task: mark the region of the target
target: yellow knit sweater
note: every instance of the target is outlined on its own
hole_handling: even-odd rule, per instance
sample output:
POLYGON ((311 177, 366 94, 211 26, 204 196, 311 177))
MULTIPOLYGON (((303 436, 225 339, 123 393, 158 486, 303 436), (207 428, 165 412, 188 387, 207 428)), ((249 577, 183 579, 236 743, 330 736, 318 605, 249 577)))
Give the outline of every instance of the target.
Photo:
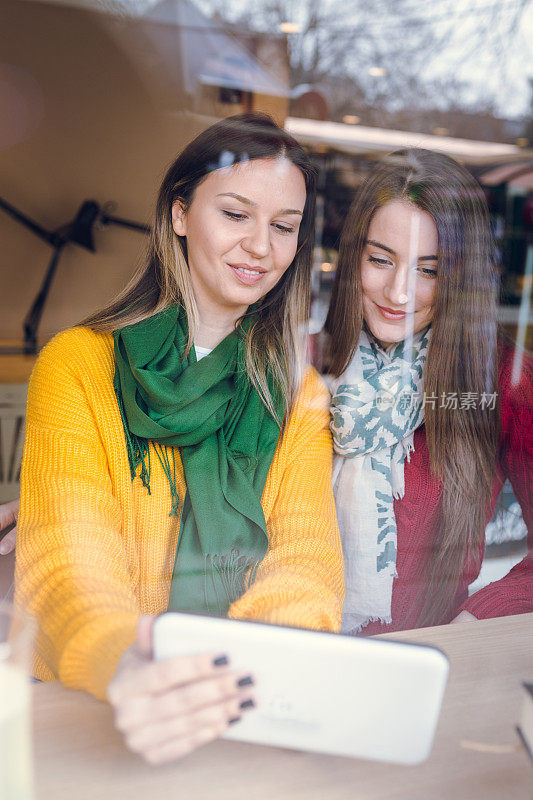
MULTIPOLYGON (((131 481, 122 422, 113 388, 114 363, 112 335, 79 327, 57 335, 42 352, 32 374, 28 398, 26 438, 21 477, 21 503, 17 543, 16 575, 18 600, 38 617, 39 625, 33 674, 44 680, 60 679, 67 686, 84 689, 101 698, 123 652, 134 640, 138 615, 166 611, 179 529, 179 517, 168 517, 171 504, 169 484, 157 457, 151 457, 150 496, 138 477, 131 481)), ((344 588, 342 557, 331 484, 331 450, 327 392, 315 371, 309 370, 273 459, 262 498, 270 546, 250 589, 230 607, 229 616, 334 631, 339 630, 344 588)), ((176 487, 181 499, 185 494, 183 472, 176 447, 176 487)), ((206 474, 205 498, 208 503, 210 476, 206 474)))

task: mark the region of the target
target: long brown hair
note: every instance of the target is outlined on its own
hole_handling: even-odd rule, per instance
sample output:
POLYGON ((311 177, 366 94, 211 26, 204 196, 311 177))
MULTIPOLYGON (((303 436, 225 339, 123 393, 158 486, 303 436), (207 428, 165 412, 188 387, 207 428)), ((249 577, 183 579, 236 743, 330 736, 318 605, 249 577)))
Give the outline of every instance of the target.
POLYGON ((490 395, 497 391, 497 338, 496 275, 491 258, 492 248, 487 205, 481 188, 467 170, 445 155, 414 148, 393 153, 375 169, 361 187, 352 204, 342 234, 337 271, 325 328, 330 338, 328 370, 337 377, 346 369, 356 349, 364 322, 360 266, 371 220, 378 209, 394 200, 409 201, 432 216, 438 230, 438 275, 432 328, 424 374, 425 398, 437 397, 435 404, 425 403, 425 428, 432 472, 442 481, 442 505, 440 529, 431 551, 421 565, 420 584, 425 597, 417 625, 428 625, 449 621, 465 562, 474 555, 482 540, 495 470, 499 425, 498 407, 477 403, 475 408, 446 408, 441 406, 441 398, 455 392, 458 397, 467 392, 490 395))
POLYGON ((295 139, 284 131, 265 113, 249 113, 226 118, 208 128, 187 145, 170 166, 160 187, 146 260, 117 299, 105 308, 86 318, 81 324, 97 330, 112 330, 136 323, 176 303, 181 303, 186 312, 189 330, 189 349, 192 344, 198 322, 197 309, 188 270, 186 238, 175 235, 172 225, 172 205, 179 198, 186 212, 192 201, 196 187, 214 170, 258 159, 287 158, 298 168, 304 177, 306 189, 306 201, 298 237, 298 248, 295 258, 280 280, 256 307, 258 318, 248 333, 246 341, 246 357, 248 374, 269 409, 273 412, 274 404, 270 392, 268 378, 269 373, 285 399, 285 411, 289 410, 298 389, 305 360, 304 334, 309 317, 311 254, 313 242, 316 182, 316 171, 305 152, 295 139))

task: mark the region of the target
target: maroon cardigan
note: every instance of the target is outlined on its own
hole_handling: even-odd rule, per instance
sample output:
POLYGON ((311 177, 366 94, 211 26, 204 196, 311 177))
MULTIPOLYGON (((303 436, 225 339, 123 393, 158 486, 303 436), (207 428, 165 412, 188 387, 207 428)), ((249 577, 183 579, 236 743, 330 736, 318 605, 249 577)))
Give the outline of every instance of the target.
MULTIPOLYGON (((501 418, 501 432, 498 462, 498 475, 494 481, 491 508, 487 515, 487 522, 491 519, 501 487, 506 477, 510 480, 528 530, 528 555, 503 578, 485 587, 468 598, 468 586, 478 577, 484 554, 483 542, 474 560, 465 566, 456 595, 451 617, 441 621, 447 623, 463 609, 480 619, 529 612, 533 611, 533 360, 525 354, 519 384, 513 387, 511 382, 513 350, 504 344, 500 348, 499 386, 501 418)), ((392 585, 392 624, 371 623, 360 633, 368 635, 412 628, 424 599, 424 563, 438 532, 441 504, 441 483, 430 474, 429 456, 424 425, 414 433, 414 451, 409 462, 405 462, 405 496, 394 503, 397 526, 397 577, 392 585)))

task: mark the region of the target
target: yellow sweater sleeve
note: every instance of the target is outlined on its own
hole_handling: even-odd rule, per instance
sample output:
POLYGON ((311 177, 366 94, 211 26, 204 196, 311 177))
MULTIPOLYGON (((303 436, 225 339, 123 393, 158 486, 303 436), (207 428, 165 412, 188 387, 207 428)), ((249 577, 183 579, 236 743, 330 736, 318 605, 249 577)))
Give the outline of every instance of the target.
POLYGON ((17 600, 39 618, 39 630, 36 649, 39 655, 37 675, 44 678, 58 677, 66 686, 85 689, 99 697, 104 697, 106 687, 124 650, 135 639, 135 627, 139 613, 121 534, 121 511, 114 495, 105 451, 79 375, 84 342, 71 331, 55 338, 42 352, 31 377, 28 399, 26 436, 21 476, 21 501, 17 542, 16 574, 17 600))
POLYGON ((256 619, 278 624, 332 631, 340 630, 344 588, 343 560, 331 481, 332 445, 329 427, 329 393, 314 369, 310 369, 307 373, 274 458, 262 499, 267 525, 269 548, 257 571, 254 582, 245 594, 231 606, 229 616, 236 618, 256 619))

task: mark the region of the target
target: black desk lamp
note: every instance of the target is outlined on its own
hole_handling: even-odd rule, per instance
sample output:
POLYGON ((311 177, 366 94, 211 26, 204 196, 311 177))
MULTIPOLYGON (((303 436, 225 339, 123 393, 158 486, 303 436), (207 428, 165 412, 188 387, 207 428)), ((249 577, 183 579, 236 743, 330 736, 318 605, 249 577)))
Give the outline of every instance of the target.
MULTIPOLYGON (((24 340, 23 353, 34 354, 38 353, 37 332, 44 307, 62 250, 70 242, 95 253, 93 230, 96 223, 103 225, 114 224, 144 233, 150 233, 150 227, 114 216, 108 213, 114 209, 114 205, 109 203, 101 207, 93 200, 84 201, 73 220, 54 231, 47 230, 0 197, 0 208, 26 227, 54 249, 42 285, 23 322, 24 340)), ((8 352, 19 352, 17 349, 8 352)))

